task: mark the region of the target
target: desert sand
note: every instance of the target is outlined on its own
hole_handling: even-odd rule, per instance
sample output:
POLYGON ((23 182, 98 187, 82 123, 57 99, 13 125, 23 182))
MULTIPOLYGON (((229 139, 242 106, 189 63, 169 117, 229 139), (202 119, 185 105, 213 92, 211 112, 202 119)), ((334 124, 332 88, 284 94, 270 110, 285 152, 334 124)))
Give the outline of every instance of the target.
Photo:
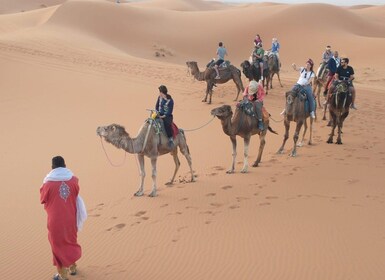
MULTIPOLYGON (((1 279, 49 279, 55 270, 47 237, 46 214, 39 202, 39 191, 43 178, 50 170, 52 156, 63 155, 69 168, 80 178, 81 193, 88 208, 89 217, 78 237, 84 254, 79 263, 79 275, 70 279, 180 279, 341 280, 380 280, 385 278, 385 189, 385 119, 383 94, 385 87, 385 6, 368 6, 340 7, 321 4, 304 4, 292 5, 267 3, 234 5, 194 0, 156 0, 137 3, 96 0, 46 1, 4 0, 0 12, 0 116, 2 132, 0 141, 1 207, 0 255, 1 279), (201 102, 206 85, 193 79, 187 72, 186 61, 195 60, 201 68, 214 56, 219 41, 223 41, 229 53, 228 59, 237 67, 250 55, 254 35, 261 34, 266 49, 274 36, 281 42, 282 89, 276 79, 264 102, 273 119, 270 124, 280 135, 268 133, 261 165, 245 174, 240 173, 243 161, 243 141, 239 138, 236 174, 226 174, 232 159, 231 143, 217 119, 201 129, 185 132, 192 156, 196 182, 186 183, 189 173, 187 161, 180 155, 181 167, 173 187, 164 186, 173 173, 172 156, 166 155, 158 159, 158 196, 150 199, 151 179, 150 162, 146 161, 145 197, 133 197, 140 183, 136 158, 104 142, 109 159, 121 167, 113 167, 108 161, 95 131, 98 126, 119 123, 134 137, 148 116, 146 109, 155 106, 159 84, 166 84, 175 101, 174 120, 181 129, 192 130, 208 122, 213 108, 226 104, 235 106, 236 87, 231 81, 214 89, 212 105, 201 102), (293 126, 283 155, 276 154, 284 134, 281 112, 284 105, 284 93, 296 82, 297 74, 290 66, 293 62, 301 66, 311 57, 318 65, 326 44, 350 59, 350 65, 355 69, 358 111, 352 111, 344 124, 343 145, 325 143, 330 131, 318 110, 314 129, 314 143, 299 148, 297 158, 288 157, 292 144, 293 126)), ((249 162, 255 161, 260 140, 255 135, 251 141, 249 162)), ((248 82, 242 74, 244 86, 248 82)))

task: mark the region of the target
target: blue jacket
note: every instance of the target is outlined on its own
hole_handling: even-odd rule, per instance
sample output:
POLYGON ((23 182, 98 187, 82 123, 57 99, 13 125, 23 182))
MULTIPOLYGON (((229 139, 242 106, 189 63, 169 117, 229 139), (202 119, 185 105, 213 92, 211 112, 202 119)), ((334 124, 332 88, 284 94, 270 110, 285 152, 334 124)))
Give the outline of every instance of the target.
POLYGON ((174 102, 172 98, 168 99, 164 99, 160 97, 157 100, 155 107, 155 109, 159 112, 161 116, 165 115, 166 116, 172 116, 173 110, 174 102))
POLYGON ((333 56, 331 59, 329 59, 327 67, 328 67, 329 71, 333 74, 335 74, 337 70, 337 64, 333 56))

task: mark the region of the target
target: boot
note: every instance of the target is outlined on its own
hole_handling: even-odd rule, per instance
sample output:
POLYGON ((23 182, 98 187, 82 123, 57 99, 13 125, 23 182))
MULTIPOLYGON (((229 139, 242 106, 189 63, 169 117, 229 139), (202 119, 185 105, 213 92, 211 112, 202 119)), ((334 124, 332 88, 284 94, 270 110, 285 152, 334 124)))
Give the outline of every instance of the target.
POLYGON ((264 124, 262 120, 258 120, 258 129, 262 131, 265 129, 264 126, 264 124))
POLYGON ((174 148, 174 144, 173 137, 170 137, 168 142, 168 146, 171 150, 172 149, 174 148))

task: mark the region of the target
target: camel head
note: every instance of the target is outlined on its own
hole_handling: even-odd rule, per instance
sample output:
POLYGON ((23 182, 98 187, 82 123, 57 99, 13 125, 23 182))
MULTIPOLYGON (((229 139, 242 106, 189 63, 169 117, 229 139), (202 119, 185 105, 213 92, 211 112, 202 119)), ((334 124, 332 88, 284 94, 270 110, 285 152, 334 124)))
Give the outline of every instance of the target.
POLYGON ((251 65, 249 61, 247 60, 246 60, 239 66, 241 66, 243 74, 249 79, 252 79, 253 78, 251 65))
POLYGON ((112 142, 115 140, 127 137, 129 136, 124 127, 117 124, 110 124, 112 125, 98 127, 96 131, 97 135, 104 138, 107 142, 112 142))
POLYGON ((223 106, 215 108, 211 110, 211 114, 212 116, 216 116, 218 119, 222 120, 226 119, 230 117, 231 118, 233 114, 231 107, 232 106, 227 105, 223 105, 223 106))
POLYGON ((197 62, 193 61, 187 61, 186 64, 188 68, 192 70, 193 69, 198 68, 197 62))

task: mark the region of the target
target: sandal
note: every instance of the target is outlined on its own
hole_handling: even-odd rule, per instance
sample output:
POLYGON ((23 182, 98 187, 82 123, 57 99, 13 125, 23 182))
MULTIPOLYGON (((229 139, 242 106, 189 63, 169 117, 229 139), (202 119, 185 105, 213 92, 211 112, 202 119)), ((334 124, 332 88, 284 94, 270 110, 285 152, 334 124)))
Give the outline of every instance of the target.
POLYGON ((62 279, 59 273, 56 273, 52 278, 52 280, 63 280, 63 277, 62 279))
POLYGON ((77 274, 77 266, 78 265, 74 264, 70 266, 69 269, 70 275, 74 276, 75 275, 77 274))

